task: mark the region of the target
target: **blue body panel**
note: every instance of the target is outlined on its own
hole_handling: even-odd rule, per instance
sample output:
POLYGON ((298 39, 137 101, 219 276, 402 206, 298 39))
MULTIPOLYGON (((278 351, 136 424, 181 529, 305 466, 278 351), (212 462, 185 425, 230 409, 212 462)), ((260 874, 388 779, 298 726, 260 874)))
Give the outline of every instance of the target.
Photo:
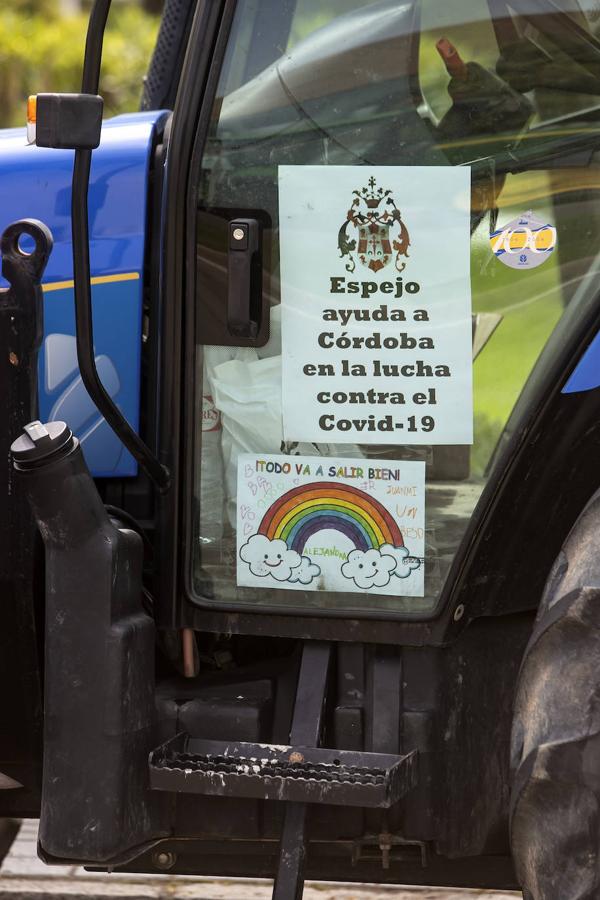
POLYGON ((562 393, 572 393, 590 390, 600 386, 600 332, 594 338, 581 358, 571 375, 562 389, 562 393))
MULTIPOLYGON (((146 237, 148 174, 155 127, 168 114, 153 112, 121 116, 104 122, 101 145, 93 154, 89 195, 90 241, 95 351, 98 370, 106 388, 133 427, 138 428, 139 412, 143 272, 146 237)), ((15 219, 30 217, 42 220, 53 231, 54 247, 44 277, 44 342, 40 360, 40 414, 43 420, 64 419, 80 439, 92 474, 99 476, 135 475, 138 467, 96 411, 81 382, 76 361, 70 211, 73 152, 26 147, 24 129, 0 132, 0 232, 15 219)))

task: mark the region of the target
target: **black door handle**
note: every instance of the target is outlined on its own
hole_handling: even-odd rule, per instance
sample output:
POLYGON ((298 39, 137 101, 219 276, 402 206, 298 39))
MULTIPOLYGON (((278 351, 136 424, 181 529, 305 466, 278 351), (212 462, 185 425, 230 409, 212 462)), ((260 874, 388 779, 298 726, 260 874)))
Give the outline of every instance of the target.
POLYGON ((229 222, 228 243, 228 282, 227 323, 230 334, 237 337, 253 339, 257 337, 260 327, 260 312, 262 308, 262 273, 260 247, 260 223, 255 219, 237 219, 229 222))

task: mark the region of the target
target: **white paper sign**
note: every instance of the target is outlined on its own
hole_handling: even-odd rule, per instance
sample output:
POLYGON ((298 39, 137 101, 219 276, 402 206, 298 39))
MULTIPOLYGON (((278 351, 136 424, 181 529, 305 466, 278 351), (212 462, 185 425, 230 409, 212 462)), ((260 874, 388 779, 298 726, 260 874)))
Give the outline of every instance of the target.
POLYGON ((279 175, 282 343, 283 428, 285 440, 374 444, 472 444, 472 336, 470 282, 470 170, 460 167, 280 166, 279 175))
POLYGON ((238 459, 237 585, 309 591, 353 592, 401 596, 424 596, 424 494, 425 462, 243 454, 238 459))

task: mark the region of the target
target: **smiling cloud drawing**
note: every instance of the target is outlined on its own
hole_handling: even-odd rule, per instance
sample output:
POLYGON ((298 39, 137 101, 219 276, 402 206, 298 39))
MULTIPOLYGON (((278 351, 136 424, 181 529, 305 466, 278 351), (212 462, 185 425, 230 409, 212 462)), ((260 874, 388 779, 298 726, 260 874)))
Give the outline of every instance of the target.
POLYGON ((298 582, 304 585, 308 585, 317 577, 321 574, 321 569, 317 564, 313 563, 311 559, 306 556, 301 556, 301 565, 293 569, 288 580, 291 582, 298 582))
POLYGON ((283 582, 289 580, 293 570, 303 565, 302 558, 298 552, 289 549, 284 541, 280 539, 271 540, 263 535, 255 534, 240 548, 240 556, 242 560, 249 564, 251 574, 261 577, 271 576, 278 581, 283 582))
POLYGON ((389 544, 384 544, 378 549, 373 548, 366 551, 358 550, 351 551, 341 569, 342 574, 362 589, 380 588, 388 585, 393 575, 402 578, 408 577, 412 571, 420 566, 420 560, 410 556, 407 547, 395 547, 389 544))
POLYGON ((346 561, 340 569, 344 577, 354 581, 357 586, 362 589, 367 589, 386 586, 389 582, 397 563, 394 557, 390 555, 384 555, 378 550, 373 548, 366 551, 356 549, 350 552, 346 561))
POLYGON ((418 569, 420 565, 420 559, 415 557, 411 557, 408 548, 404 546, 399 547, 395 547, 389 544, 383 544, 379 549, 382 554, 392 556, 396 562, 396 566, 393 572, 394 575, 402 579, 408 577, 412 571, 418 569))
MULTIPOLYGON (((261 534, 255 534, 240 548, 240 558, 247 563, 252 574, 258 577, 265 578, 270 576, 279 582, 286 582, 310 585, 321 573, 321 568, 308 557, 288 548, 286 542, 280 538, 272 540, 261 534)), ((341 567, 341 574, 356 585, 359 589, 368 590, 388 586, 393 575, 403 579, 407 577, 422 564, 418 558, 410 556, 408 549, 404 546, 396 547, 390 544, 383 544, 379 549, 371 548, 365 551, 358 549, 352 550, 341 567)))

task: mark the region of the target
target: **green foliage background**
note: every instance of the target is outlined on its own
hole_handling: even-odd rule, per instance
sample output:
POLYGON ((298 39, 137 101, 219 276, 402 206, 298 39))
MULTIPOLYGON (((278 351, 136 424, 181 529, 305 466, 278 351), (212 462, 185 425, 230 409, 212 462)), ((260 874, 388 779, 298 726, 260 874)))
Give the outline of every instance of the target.
MULTIPOLYGON (((67 16, 60 15, 54 0, 11 0, 10 4, 0 3, 0 127, 25 125, 25 107, 27 95, 35 93, 79 90, 88 14, 87 9, 79 14, 67 16)), ((105 103, 105 116, 138 109, 143 80, 155 42, 159 23, 158 17, 150 15, 138 6, 115 4, 110 12, 104 47, 101 90, 105 103)))

